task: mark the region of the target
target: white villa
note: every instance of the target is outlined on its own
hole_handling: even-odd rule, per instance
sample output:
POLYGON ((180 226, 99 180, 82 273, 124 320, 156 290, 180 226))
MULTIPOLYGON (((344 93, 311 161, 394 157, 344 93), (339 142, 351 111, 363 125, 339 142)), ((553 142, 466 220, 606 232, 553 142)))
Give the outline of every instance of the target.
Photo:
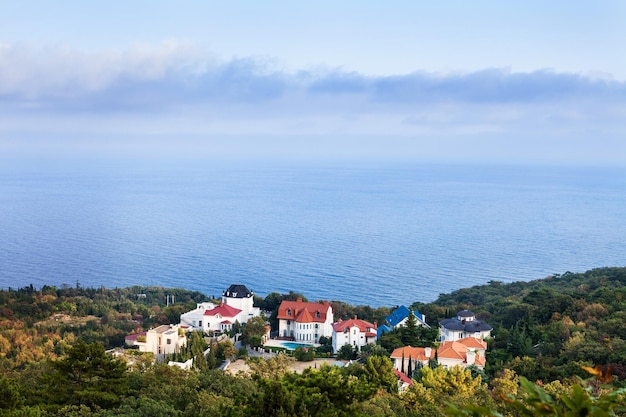
POLYGON ((186 337, 181 326, 177 325, 162 325, 153 329, 137 334, 126 336, 125 343, 130 346, 137 346, 140 352, 151 352, 155 354, 171 354, 179 352, 181 348, 186 345, 186 337))
POLYGON ((363 346, 375 343, 377 339, 377 326, 369 322, 358 319, 356 316, 352 319, 339 321, 332 325, 333 330, 332 335, 332 344, 333 352, 337 353, 341 347, 347 344, 360 351, 363 346))
POLYGON ((190 330, 202 331, 207 332, 211 331, 218 332, 230 331, 234 322, 245 323, 249 318, 260 315, 260 309, 253 306, 254 293, 248 289, 243 285, 233 284, 223 293, 221 302, 219 305, 209 302, 197 303, 196 309, 183 314, 180 317, 181 325, 188 326, 190 330))
POLYGON ((333 309, 327 301, 320 303, 303 302, 300 297, 295 301, 283 301, 279 307, 277 318, 279 321, 279 337, 289 337, 298 342, 313 343, 319 343, 319 337, 332 337, 333 309))
POLYGON ((240 316, 238 318, 239 323, 246 323, 248 319, 260 315, 260 308, 253 306, 254 298, 254 293, 244 285, 238 284, 232 284, 227 290, 223 292, 222 299, 222 303, 241 310, 240 316))
POLYGON ((470 337, 482 340, 491 336, 492 327, 483 321, 476 319, 474 313, 468 310, 462 310, 457 313, 456 317, 442 320, 440 323, 439 336, 441 342, 454 341, 470 337))

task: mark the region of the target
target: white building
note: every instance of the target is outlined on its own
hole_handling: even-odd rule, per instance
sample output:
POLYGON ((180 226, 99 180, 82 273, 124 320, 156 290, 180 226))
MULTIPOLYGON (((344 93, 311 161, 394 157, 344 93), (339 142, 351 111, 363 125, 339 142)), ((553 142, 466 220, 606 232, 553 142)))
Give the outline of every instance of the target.
POLYGON ((440 323, 439 336, 440 341, 454 341, 470 337, 480 339, 482 340, 491 336, 492 327, 483 321, 476 319, 474 313, 468 310, 462 310, 457 313, 456 317, 442 320, 440 323))
POLYGON ((246 323, 248 319, 260 315, 260 310, 258 307, 254 307, 254 293, 244 285, 238 284, 232 284, 227 290, 223 292, 222 299, 222 303, 240 310, 242 311, 237 319, 241 323, 246 323))
POLYGON ((181 315, 181 324, 189 327, 190 330, 201 331, 208 333, 209 331, 218 332, 223 332, 230 331, 234 323, 238 321, 240 324, 242 319, 247 319, 247 317, 242 315, 242 310, 238 309, 227 304, 221 303, 216 307, 211 303, 199 303, 196 309, 181 315), (214 308, 208 308, 212 306, 214 308))
POLYGON ((219 332, 230 331, 234 322, 245 323, 252 317, 260 315, 260 309, 253 306, 254 298, 254 293, 248 289, 245 285, 233 284, 223 293, 221 302, 219 305, 209 302, 197 303, 196 309, 182 314, 180 320, 182 325, 187 326, 192 330, 208 332, 210 331, 219 332))
POLYGON ((204 317, 204 313, 215 308, 216 304, 209 302, 205 302, 201 303, 197 303, 197 308, 186 313, 181 314, 180 324, 188 327, 192 330, 205 330, 209 328, 206 325, 206 320, 204 317))
POLYGON ((296 301, 283 301, 279 307, 277 318, 279 321, 279 336, 293 338, 296 342, 311 343, 319 343, 319 337, 332 337, 333 310, 328 301, 321 303, 317 303, 303 302, 300 298, 296 301))
POLYGON ((182 328, 178 325, 162 325, 145 332, 128 336, 125 340, 127 345, 133 346, 137 346, 140 352, 151 352, 155 354, 171 354, 179 352, 181 348, 186 345, 186 337, 182 328))
POLYGON ((373 323, 358 319, 356 316, 352 319, 339 321, 333 324, 332 343, 333 352, 337 353, 341 347, 347 344, 360 351, 364 345, 375 343, 377 338, 377 327, 373 323))

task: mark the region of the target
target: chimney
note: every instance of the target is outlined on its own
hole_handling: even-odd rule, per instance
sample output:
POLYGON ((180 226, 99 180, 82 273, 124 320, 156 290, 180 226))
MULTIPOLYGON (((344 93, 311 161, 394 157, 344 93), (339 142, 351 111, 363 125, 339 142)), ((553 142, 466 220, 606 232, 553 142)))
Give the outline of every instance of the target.
POLYGON ((357 320, 357 316, 355 313, 354 320, 357 320))
POLYGON ((426 347, 425 350, 425 356, 430 359, 430 358, 432 351, 430 347, 426 347))
POLYGON ((302 303, 302 298, 300 297, 298 297, 296 301, 300 303, 301 301, 302 303))
POLYGON ((475 364, 475 362, 476 352, 472 350, 468 349, 466 355, 466 361, 467 365, 471 365, 475 364))

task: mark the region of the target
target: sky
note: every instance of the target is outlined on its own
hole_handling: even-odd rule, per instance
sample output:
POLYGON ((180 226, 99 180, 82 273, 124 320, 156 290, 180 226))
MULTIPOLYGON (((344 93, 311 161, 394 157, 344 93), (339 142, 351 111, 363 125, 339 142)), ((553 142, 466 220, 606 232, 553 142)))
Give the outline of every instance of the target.
POLYGON ((0 161, 66 158, 195 158, 376 159, 417 161, 604 164, 623 165, 626 161, 626 4, 620 0, 586 1, 464 1, 428 2, 320 1, 303 4, 285 1, 124 1, 92 2, 61 0, 54 1, 0 1, 0 161))

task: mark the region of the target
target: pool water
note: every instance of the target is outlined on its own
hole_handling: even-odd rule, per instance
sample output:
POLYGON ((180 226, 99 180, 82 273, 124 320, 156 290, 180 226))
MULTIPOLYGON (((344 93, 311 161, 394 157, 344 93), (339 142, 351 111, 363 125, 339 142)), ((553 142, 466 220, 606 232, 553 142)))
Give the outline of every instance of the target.
POLYGON ((280 345, 290 350, 294 350, 299 347, 303 348, 308 347, 313 347, 313 345, 301 343, 293 342, 281 342, 280 345))

